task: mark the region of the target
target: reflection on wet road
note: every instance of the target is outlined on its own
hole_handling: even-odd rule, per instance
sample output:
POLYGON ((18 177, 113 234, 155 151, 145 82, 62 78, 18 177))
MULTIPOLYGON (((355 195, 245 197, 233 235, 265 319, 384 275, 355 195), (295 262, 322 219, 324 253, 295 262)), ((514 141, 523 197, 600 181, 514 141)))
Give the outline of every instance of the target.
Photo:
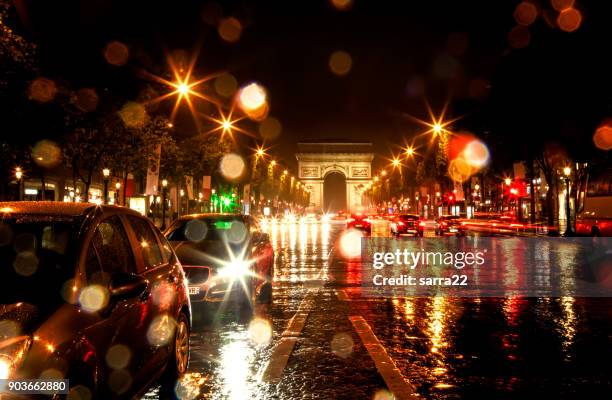
MULTIPOLYGON (((266 227, 272 238, 276 256, 272 305, 255 305, 254 310, 244 309, 233 303, 208 305, 194 308, 194 329, 192 334, 191 373, 189 383, 190 394, 183 394, 181 398, 216 399, 383 399, 389 389, 388 370, 382 371, 372 344, 363 345, 368 335, 359 326, 371 327, 371 335, 397 367, 395 371, 424 398, 444 399, 457 398, 599 398, 612 387, 612 300, 592 298, 447 298, 439 297, 375 298, 361 297, 359 261, 343 259, 335 245, 345 226, 338 224, 276 224, 266 227), (268 380, 270 372, 278 372, 279 382, 268 380), (290 352, 284 356, 282 343, 290 343, 290 352), (354 321, 356 316, 362 319, 361 326, 354 321)), ((145 399, 164 398, 155 387, 145 399)))

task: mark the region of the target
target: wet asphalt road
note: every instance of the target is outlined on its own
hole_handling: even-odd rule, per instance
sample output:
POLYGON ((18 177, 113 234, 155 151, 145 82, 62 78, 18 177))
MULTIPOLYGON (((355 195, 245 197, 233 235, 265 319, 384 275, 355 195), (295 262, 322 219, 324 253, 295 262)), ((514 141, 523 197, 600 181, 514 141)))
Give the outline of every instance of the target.
MULTIPOLYGON (((275 271, 272 304, 258 304, 251 310, 232 303, 207 305, 194 308, 194 327, 191 338, 191 372, 182 388, 181 397, 188 399, 390 399, 388 372, 376 367, 377 352, 390 358, 416 397, 437 399, 478 398, 606 398, 612 385, 612 300, 592 298, 442 298, 370 298, 362 296, 359 279, 359 262, 342 258, 335 244, 345 226, 333 224, 277 224, 268 227, 276 252, 275 271), (366 343, 349 317, 362 317, 384 350, 366 343), (306 317, 302 328, 291 318, 297 315, 306 317)), ((155 386, 144 399, 164 398, 155 386)))

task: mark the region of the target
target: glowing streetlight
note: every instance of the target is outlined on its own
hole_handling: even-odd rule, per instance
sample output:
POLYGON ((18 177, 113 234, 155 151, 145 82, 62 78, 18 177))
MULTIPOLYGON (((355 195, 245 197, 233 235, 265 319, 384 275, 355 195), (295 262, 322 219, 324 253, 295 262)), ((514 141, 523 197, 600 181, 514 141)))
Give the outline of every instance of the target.
POLYGON ((563 172, 566 177, 569 177, 571 174, 571 167, 567 166, 565 168, 564 166, 563 172))
POLYGON ((162 223, 160 229, 163 231, 166 227, 166 204, 167 188, 168 182, 165 178, 162 181, 162 223))
POLYGON ((443 129, 442 123, 436 122, 432 125, 432 130, 435 135, 438 135, 442 133, 443 129))
POLYGON ((274 160, 273 159, 270 163, 270 164, 273 168, 276 164, 276 161, 274 160))
POLYGON ((108 185, 110 174, 110 169, 105 167, 102 171, 104 180, 104 194, 103 203, 106 204, 108 203, 108 185))
POLYGON ((23 200, 23 187, 22 189, 23 183, 23 173, 21 168, 16 166, 15 171, 15 176, 17 180, 19 196, 18 195, 19 200, 23 200))
POLYGON ((374 181, 378 182, 379 181, 379 177, 377 176, 375 176, 374 179, 374 181))
POLYGON ((381 172, 381 176, 386 176, 387 174, 388 173, 384 170, 382 171, 381 172))
POLYGON ((400 160, 398 158, 394 158, 392 161, 392 165, 395 169, 396 168, 400 166, 400 160))
POLYGON ((288 174, 288 170, 284 170, 283 173, 283 175, 287 175, 288 174))
POLYGON ((412 157, 414 154, 414 148, 411 146, 407 148, 406 151, 405 150, 407 156, 412 157))
POLYGON ((259 158, 264 156, 265 154, 265 150, 262 148, 258 148, 256 151, 256 156, 259 158))
POLYGON ((510 186, 512 182, 512 179, 508 177, 504 179, 504 181, 507 186, 510 186))

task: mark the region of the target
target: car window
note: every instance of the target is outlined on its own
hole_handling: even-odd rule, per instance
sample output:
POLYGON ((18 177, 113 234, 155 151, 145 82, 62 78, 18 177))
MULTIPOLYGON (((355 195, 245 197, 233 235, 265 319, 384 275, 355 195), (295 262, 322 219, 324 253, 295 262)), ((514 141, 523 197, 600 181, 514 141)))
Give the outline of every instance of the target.
POLYGON ((163 234, 156 232, 157 235, 162 245, 161 248, 162 254, 164 258, 165 261, 168 262, 172 259, 172 248, 169 242, 163 234))
POLYGON ((143 257, 145 271, 163 263, 162 255, 155 235, 148 222, 142 218, 134 216, 128 215, 127 218, 135 233, 137 240, 140 245, 139 249, 143 257))
POLYGON ((111 274, 119 272, 125 272, 136 273, 135 263, 133 253, 127 235, 119 217, 115 215, 102 221, 98 226, 92 239, 92 243, 99 260, 101 271, 111 274))

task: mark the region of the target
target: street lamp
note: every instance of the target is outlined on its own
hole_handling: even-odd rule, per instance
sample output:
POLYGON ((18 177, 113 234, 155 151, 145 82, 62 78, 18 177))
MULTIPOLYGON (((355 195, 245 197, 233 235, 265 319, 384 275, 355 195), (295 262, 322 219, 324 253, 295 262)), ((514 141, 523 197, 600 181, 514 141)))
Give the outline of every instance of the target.
POLYGON ((566 209, 566 227, 565 236, 572 236, 571 220, 570 197, 570 176, 572 171, 571 167, 567 166, 563 168, 563 173, 565 177, 566 191, 565 201, 566 209))
POLYGON ((168 183, 167 179, 163 179, 162 182, 162 223, 160 228, 161 230, 165 230, 166 226, 166 191, 168 183))
POLYGON ((119 191, 121 187, 121 185, 120 181, 117 181, 115 185, 115 190, 116 188, 115 195, 115 205, 119 205, 119 191))
POLYGON ((408 157, 412 157, 414 154, 414 148, 411 146, 409 146, 406 150, 405 152, 408 157))
POLYGON ((512 182, 512 179, 508 177, 504 179, 504 181, 507 186, 510 186, 512 182))
POLYGON ((102 171, 104 180, 104 192, 103 197, 104 195, 103 202, 104 204, 108 204, 108 185, 110 173, 110 169, 106 168, 105 167, 102 171))
POLYGON ((18 198, 20 201, 23 200, 23 191, 22 187, 23 179, 22 181, 23 175, 22 168, 18 167, 15 170, 15 176, 17 180, 18 186, 18 198))

